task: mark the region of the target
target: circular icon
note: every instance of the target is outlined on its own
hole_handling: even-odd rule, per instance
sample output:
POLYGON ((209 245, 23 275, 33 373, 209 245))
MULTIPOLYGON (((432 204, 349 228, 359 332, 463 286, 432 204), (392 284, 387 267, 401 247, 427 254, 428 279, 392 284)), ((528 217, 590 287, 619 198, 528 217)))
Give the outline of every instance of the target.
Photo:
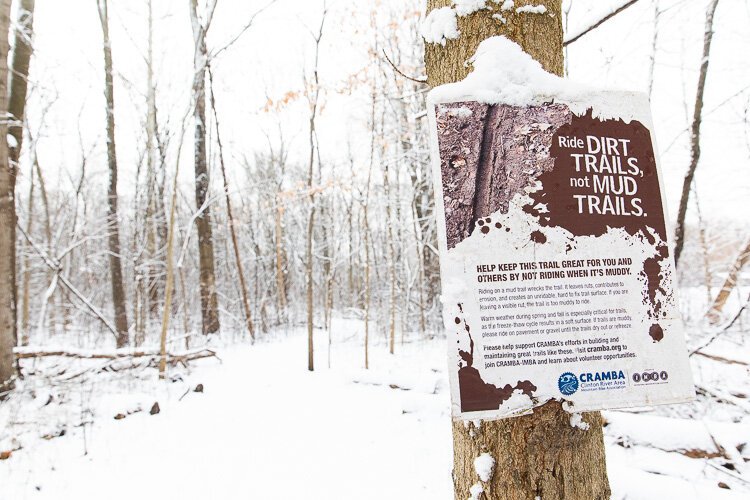
POLYGON ((660 374, 660 378, 665 381, 668 379, 668 375, 667 371, 661 371, 660 374))
POLYGON ((558 385, 560 392, 564 395, 571 395, 578 390, 579 384, 577 377, 573 373, 569 372, 564 372, 566 373, 561 374, 558 380, 558 385))
POLYGON ((639 373, 633 373, 632 378, 635 383, 639 383, 641 380, 641 374, 639 373))

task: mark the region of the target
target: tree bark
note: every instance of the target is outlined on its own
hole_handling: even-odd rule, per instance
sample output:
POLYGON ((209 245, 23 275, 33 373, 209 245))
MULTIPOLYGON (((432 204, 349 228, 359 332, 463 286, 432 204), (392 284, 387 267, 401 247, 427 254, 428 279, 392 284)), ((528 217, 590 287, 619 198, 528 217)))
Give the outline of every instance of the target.
POLYGON ((117 181, 118 177, 115 140, 115 133, 113 75, 113 68, 108 17, 108 0, 97 0, 99 14, 103 36, 103 46, 105 81, 107 151, 109 177, 108 193, 109 253, 109 261, 111 277, 111 287, 117 334, 116 343, 118 348, 128 345, 128 325, 125 293, 123 284, 119 230, 117 181))
MULTIPOLYGON (((547 14, 542 15, 530 14, 516 14, 514 10, 501 13, 506 20, 505 24, 492 17, 499 8, 492 2, 487 4, 493 6, 493 10, 483 9, 471 15, 458 18, 458 27, 461 34, 457 40, 447 40, 445 46, 429 43, 425 44, 425 60, 428 84, 434 86, 461 80, 470 73, 470 67, 464 63, 473 56, 480 42, 492 36, 503 35, 516 42, 548 71, 560 75, 564 70, 562 46, 561 8, 560 2, 519 0, 515 2, 517 8, 525 4, 534 5, 544 5, 547 9, 547 14)), ((434 9, 452 5, 452 0, 427 0, 427 12, 434 9)))
MULTIPOLYGON (((206 37, 208 26, 204 25, 198 16, 197 0, 190 0, 190 13, 195 45, 194 62, 194 75, 192 89, 194 101, 195 140, 194 163, 196 209, 202 212, 195 219, 198 238, 200 274, 200 290, 202 325, 202 332, 207 335, 218 331, 220 327, 214 264, 214 251, 210 207, 207 202, 209 185, 209 175, 206 150, 206 105, 205 82, 208 60, 206 37)), ((209 11, 211 16, 215 5, 215 1, 209 11)))
MULTIPOLYGON (((557 401, 539 407, 530 415, 502 420, 474 423, 455 421, 453 425, 454 455, 454 493, 456 499, 474 498, 483 500, 584 499, 609 499, 610 493, 606 472, 601 417, 598 412, 587 413, 582 417, 589 427, 587 431, 570 425, 570 413, 565 412, 557 401), (495 460, 489 480, 483 482, 476 473, 474 459, 485 453, 491 455, 495 460)), ((444 47, 437 44, 426 44, 425 58, 428 81, 433 86, 463 79, 471 69, 463 65, 472 56, 481 41, 491 36, 503 35, 516 42, 548 71, 560 75, 563 71, 561 0, 536 0, 533 4, 544 5, 548 11, 545 15, 517 13, 513 10, 502 12, 505 24, 492 17, 500 7, 489 3, 491 10, 482 10, 457 20, 461 36, 455 40, 448 40, 444 47)), ((427 0, 428 11, 452 4, 449 0, 427 0)), ((518 1, 516 7, 531 3, 518 1)))
POLYGON ((732 266, 722 287, 712 304, 707 315, 711 324, 718 324, 722 316, 723 309, 731 293, 736 287, 742 270, 750 259, 750 238, 742 248, 737 258, 732 266))
POLYGON ((286 256, 283 244, 283 222, 284 208, 280 193, 276 192, 276 205, 274 211, 275 264, 278 307, 278 313, 279 317, 286 317, 287 296, 286 285, 286 256))
POLYGON ((20 154, 23 136, 23 127, 27 90, 27 84, 31 54, 32 54, 33 22, 35 0, 21 0, 18 15, 18 25, 14 37, 14 47, 11 71, 9 77, 9 85, 8 112, 11 118, 15 123, 9 128, 8 133, 14 137, 16 143, 14 147, 9 148, 9 154, 12 162, 16 163, 20 154))
MULTIPOLYGON (((0 348, 0 400, 12 388, 16 372, 13 353, 13 348, 16 342, 16 259, 15 250, 16 232, 16 219, 14 193, 15 185, 15 173, 9 161, 7 135, 8 129, 6 121, 0 121, 0 277, 0 348)), ((8 37, 11 4, 11 0, 0 0, 0 109, 7 109, 7 86, 8 76, 7 55, 9 50, 8 37)))
POLYGON ((713 20, 718 0, 712 0, 708 7, 706 14, 703 50, 695 101, 693 119, 691 127, 691 138, 690 161, 683 183, 675 230, 675 247, 674 252, 676 265, 678 264, 684 245, 685 220, 691 188, 696 170, 701 156, 700 139, 700 131, 702 120, 703 99, 709 64, 711 46, 713 34, 713 20))
MULTIPOLYGON (((12 60, 12 66, 9 77, 8 115, 14 123, 7 132, 15 139, 15 145, 9 148, 10 168, 17 169, 23 138, 23 129, 27 91, 27 84, 32 47, 33 31, 34 0, 21 0, 17 16, 17 26, 14 36, 14 48, 12 60)), ((29 258, 24 258, 23 297, 21 328, 22 344, 28 344, 30 296, 29 287, 30 277, 29 258)), ((29 193, 27 226, 30 230, 33 223, 33 204, 34 178, 32 165, 29 193)))
POLYGON ((223 188, 227 210, 228 223, 239 281, 240 283, 241 297, 245 314, 246 327, 252 339, 255 340, 255 332, 249 302, 248 294, 236 231, 235 224, 224 160, 223 151, 223 147, 220 136, 219 124, 213 88, 213 76, 209 66, 210 98, 211 106, 215 121, 219 160, 223 183, 223 188))
MULTIPOLYGON (((166 276, 164 302, 160 334, 160 346, 159 377, 163 379, 166 375, 167 345, 168 328, 170 317, 172 313, 172 302, 174 286, 174 265, 173 260, 175 215, 177 199, 177 182, 179 171, 179 152, 176 164, 172 187, 170 203, 168 227, 166 246, 166 276)), ((185 135, 181 135, 180 142, 180 146, 182 146, 182 137, 185 135)), ((189 334, 186 328, 185 335, 189 334)))
POLYGON ((164 256, 167 232, 166 223, 166 215, 163 198, 164 166, 163 157, 160 162, 158 143, 158 136, 159 132, 157 118, 156 93, 156 86, 154 75, 153 37, 154 33, 153 4, 152 0, 148 0, 148 34, 146 63, 147 77, 147 105, 146 128, 147 192, 145 229, 147 240, 147 248, 146 257, 149 261, 145 267, 143 287, 148 297, 148 314, 144 314, 144 327, 150 318, 158 315, 160 298, 164 289, 165 271, 164 256))
POLYGON ((313 34, 315 45, 313 73, 313 80, 310 84, 312 88, 308 100, 310 106, 309 129, 309 155, 307 185, 310 208, 307 224, 306 245, 306 292, 307 314, 308 346, 308 371, 314 371, 314 344, 313 339, 314 323, 314 273, 314 262, 313 247, 315 216, 315 192, 313 188, 314 162, 317 145, 316 122, 320 89, 319 75, 318 71, 320 46, 327 12, 324 7, 318 32, 313 34))
POLYGON ((388 267, 389 279, 389 297, 388 318, 389 330, 388 334, 389 342, 389 353, 394 355, 395 343, 395 331, 396 327, 395 323, 396 299, 396 261, 394 243, 392 209, 391 205, 390 182, 390 177, 388 164, 386 161, 383 171, 383 195, 385 199, 386 211, 386 233, 388 252, 388 259, 389 263, 388 267))

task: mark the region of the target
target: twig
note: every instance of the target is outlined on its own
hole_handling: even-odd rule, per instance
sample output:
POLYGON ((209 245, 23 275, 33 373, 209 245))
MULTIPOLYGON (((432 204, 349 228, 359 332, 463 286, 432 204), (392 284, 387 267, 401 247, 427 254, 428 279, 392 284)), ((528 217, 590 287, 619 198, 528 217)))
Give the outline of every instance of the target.
POLYGON ((267 9, 278 0, 272 0, 261 8, 253 13, 250 19, 242 29, 228 42, 224 45, 218 49, 213 51, 209 54, 207 58, 209 62, 213 60, 222 52, 226 50, 239 40, 242 36, 252 25, 256 17, 261 13, 267 9))
POLYGON ((414 82, 422 84, 427 84, 427 79, 420 79, 409 76, 402 72, 391 60, 384 49, 382 51, 385 58, 394 70, 396 72, 403 77, 414 82))
POLYGON ((750 412, 750 404, 730 394, 724 393, 715 389, 711 389, 701 384, 695 384, 696 388, 701 391, 705 394, 710 396, 720 401, 723 401, 727 403, 732 404, 742 409, 747 412, 750 412))
POLYGON ((736 479, 742 482, 749 483, 750 485, 750 480, 747 479, 736 473, 729 470, 710 461, 706 461, 707 464, 712 467, 719 471, 723 472, 736 479))
POLYGON ((621 12, 625 10, 629 7, 635 4, 639 0, 629 0, 618 8, 603 17, 593 24, 581 31, 565 40, 564 39, 563 46, 566 46, 576 41, 582 37, 595 29, 607 21, 621 12))
POLYGON ((730 329, 742 315, 750 302, 750 293, 747 299, 730 321, 724 325, 717 328, 713 334, 705 341, 700 345, 691 350, 689 354, 691 356, 697 353, 711 344, 722 334, 730 329))

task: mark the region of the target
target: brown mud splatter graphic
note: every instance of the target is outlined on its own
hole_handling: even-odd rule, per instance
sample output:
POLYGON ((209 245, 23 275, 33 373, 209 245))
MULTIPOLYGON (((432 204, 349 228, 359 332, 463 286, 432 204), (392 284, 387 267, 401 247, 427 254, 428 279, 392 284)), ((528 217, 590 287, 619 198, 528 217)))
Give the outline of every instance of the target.
POLYGON ((531 233, 530 238, 531 241, 538 244, 543 244, 547 242, 547 238, 544 233, 538 230, 536 230, 531 233))
MULTIPOLYGON (((649 307, 649 316, 654 321, 658 321, 661 313, 662 316, 666 316, 666 312, 662 312, 663 302, 671 299, 671 295, 666 292, 662 284, 665 282, 665 277, 663 264, 669 255, 667 244, 661 243, 657 246, 655 255, 645 260, 641 274, 645 279, 644 301, 649 307)), ((662 327, 657 323, 653 323, 649 330, 649 334, 653 341, 658 342, 664 338, 664 333, 662 327)))
MULTIPOLYGON (((473 367, 474 359, 474 342, 470 332, 470 328, 466 321, 456 316, 457 324, 462 322, 469 339, 469 351, 459 350, 459 355, 461 359, 458 372, 461 407, 462 412, 493 410, 497 409, 510 398, 516 389, 521 390, 523 394, 532 397, 537 388, 530 380, 519 381, 515 386, 507 384, 501 388, 485 382, 477 369, 473 367)), ((459 302, 458 309, 463 316, 463 306, 459 302)), ((459 336, 462 331, 458 331, 459 336)))
POLYGON ((656 324, 652 324, 649 330, 649 334, 652 339, 656 342, 658 342, 662 340, 664 336, 664 333, 662 327, 658 324, 654 323, 656 324))
POLYGON ((539 173, 552 169, 554 162, 549 153, 553 134, 563 124, 570 122, 572 115, 566 105, 556 104, 522 108, 505 105, 490 105, 474 102, 461 102, 439 105, 436 110, 438 140, 446 224, 447 244, 449 250, 470 235, 477 228, 486 235, 489 229, 484 218, 499 210, 507 214, 511 198, 531 185, 539 173))

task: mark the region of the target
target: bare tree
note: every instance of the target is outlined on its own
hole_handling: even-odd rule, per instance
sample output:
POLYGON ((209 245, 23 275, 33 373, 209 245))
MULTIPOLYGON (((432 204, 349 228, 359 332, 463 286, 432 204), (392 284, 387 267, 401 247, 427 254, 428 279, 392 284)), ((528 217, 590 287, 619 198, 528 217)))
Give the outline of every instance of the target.
MULTIPOLYGON (((179 171, 182 146, 186 128, 186 120, 183 120, 177 151, 177 155, 170 199, 167 239, 166 242, 166 272, 164 302, 160 334, 160 349, 159 372, 160 378, 165 378, 166 374, 167 354, 167 340, 169 321, 172 314, 172 302, 174 290, 174 264, 173 260, 175 224, 175 216, 177 201, 177 196, 179 171)), ((185 332, 187 340, 187 330, 185 332)), ((186 344, 186 348, 190 347, 186 344)))
MULTIPOLYGON (((16 342, 16 285, 15 281, 16 253, 15 249, 16 233, 16 219, 14 193, 15 185, 15 173, 9 161, 7 134, 8 128, 7 123, 4 119, 0 124, 0 277, 0 349, 0 399, 12 388, 16 370, 14 362, 13 349, 16 342)), ((9 50, 8 37, 11 4, 11 0, 0 0, 0 109, 6 109, 8 72, 7 55, 9 50)))
POLYGON ((248 332, 253 340, 255 338, 255 332, 249 303, 248 294, 240 252, 231 201, 224 159, 223 147, 219 127, 219 121, 216 109, 215 98, 213 87, 213 75, 209 66, 208 70, 210 86, 210 101, 215 123, 220 167, 223 183, 223 188, 227 211, 228 222, 237 272, 240 284, 241 295, 245 316, 245 324, 248 332))
MULTIPOLYGON (((145 150, 143 154, 145 161, 145 200, 140 194, 139 188, 134 199, 135 218, 142 217, 142 223, 137 223, 133 232, 134 272, 134 344, 139 347, 144 341, 149 321, 157 315, 164 285, 165 273, 164 255, 167 233, 167 226, 164 202, 165 164, 157 116, 157 87, 155 75, 153 0, 147 0, 147 42, 145 58, 146 82, 145 96, 146 100, 145 132, 146 138, 145 150)), ((137 170, 141 170, 141 161, 137 170)))
MULTIPOLYGON (((550 402, 535 409, 532 415, 503 420, 475 423, 453 422, 454 457, 454 484, 455 498, 477 497, 469 491, 477 482, 474 460, 485 452, 496 458, 491 476, 480 485, 485 500, 502 499, 559 498, 602 500, 611 497, 606 473, 601 415, 597 412, 584 414, 584 419, 590 428, 585 431, 570 426, 570 415, 563 410, 560 402, 550 402)), ((526 16, 509 13, 504 24, 493 19, 491 10, 483 10, 459 19, 460 39, 448 41, 446 45, 428 44, 425 53, 428 80, 433 85, 459 80, 469 71, 463 64, 483 39, 495 35, 504 35, 517 42, 549 71, 559 75, 563 74, 562 16, 560 0, 545 0, 537 3, 545 7, 550 16, 526 16)), ((428 11, 448 4, 449 0, 428 0, 428 11)))
POLYGON ((308 370, 314 371, 314 345, 313 341, 314 319, 314 262, 313 247, 315 212, 316 194, 313 188, 315 159, 317 149, 316 120, 319 108, 320 85, 318 69, 320 48, 327 11, 324 5, 318 32, 311 32, 315 45, 312 81, 309 85, 308 94, 308 100, 310 109, 309 122, 309 153, 307 185, 309 200, 309 210, 306 235, 306 292, 307 314, 308 344, 308 370))
POLYGON ((194 72, 192 90, 194 105, 193 114, 195 123, 194 144, 195 200, 199 215, 195 218, 198 240, 200 275, 200 292, 202 323, 202 330, 205 335, 217 332, 220 328, 214 264, 214 248, 209 197, 209 174, 206 149, 206 98, 205 87, 208 62, 208 54, 206 36, 211 24, 218 0, 209 1, 203 20, 198 14, 198 0, 189 0, 191 22, 194 44, 194 72))
MULTIPOLYGON (((34 5, 34 0, 21 0, 18 8, 17 25, 15 30, 12 63, 10 74, 8 104, 8 111, 9 117, 13 122, 8 131, 14 140, 9 150, 10 168, 18 170, 18 162, 22 145, 27 93, 27 83, 32 50, 34 5)), ((23 294, 21 326, 22 344, 28 344, 29 320, 29 282, 30 278, 29 259, 25 256, 22 283, 23 294)), ((34 176, 33 165, 29 186, 28 213, 27 226, 30 230, 33 220, 34 176)))
POLYGON ((713 26, 714 16, 719 0, 711 0, 706 13, 703 49, 691 128, 690 149, 690 160, 683 184, 676 222, 675 235, 675 260, 678 264, 684 245, 685 220, 690 193, 695 173, 701 156, 700 137, 700 132, 702 121, 702 113, 704 102, 704 94, 710 59, 710 52, 713 35, 713 26))
POLYGON ((97 0, 98 9, 103 36, 103 47, 105 82, 106 117, 107 151, 109 178, 108 190, 109 262, 111 278, 111 287, 115 317, 115 324, 117 331, 116 347, 122 347, 128 344, 128 326, 125 289, 123 285, 119 225, 117 183, 118 177, 115 139, 115 135, 113 67, 109 26, 108 0, 97 0))

